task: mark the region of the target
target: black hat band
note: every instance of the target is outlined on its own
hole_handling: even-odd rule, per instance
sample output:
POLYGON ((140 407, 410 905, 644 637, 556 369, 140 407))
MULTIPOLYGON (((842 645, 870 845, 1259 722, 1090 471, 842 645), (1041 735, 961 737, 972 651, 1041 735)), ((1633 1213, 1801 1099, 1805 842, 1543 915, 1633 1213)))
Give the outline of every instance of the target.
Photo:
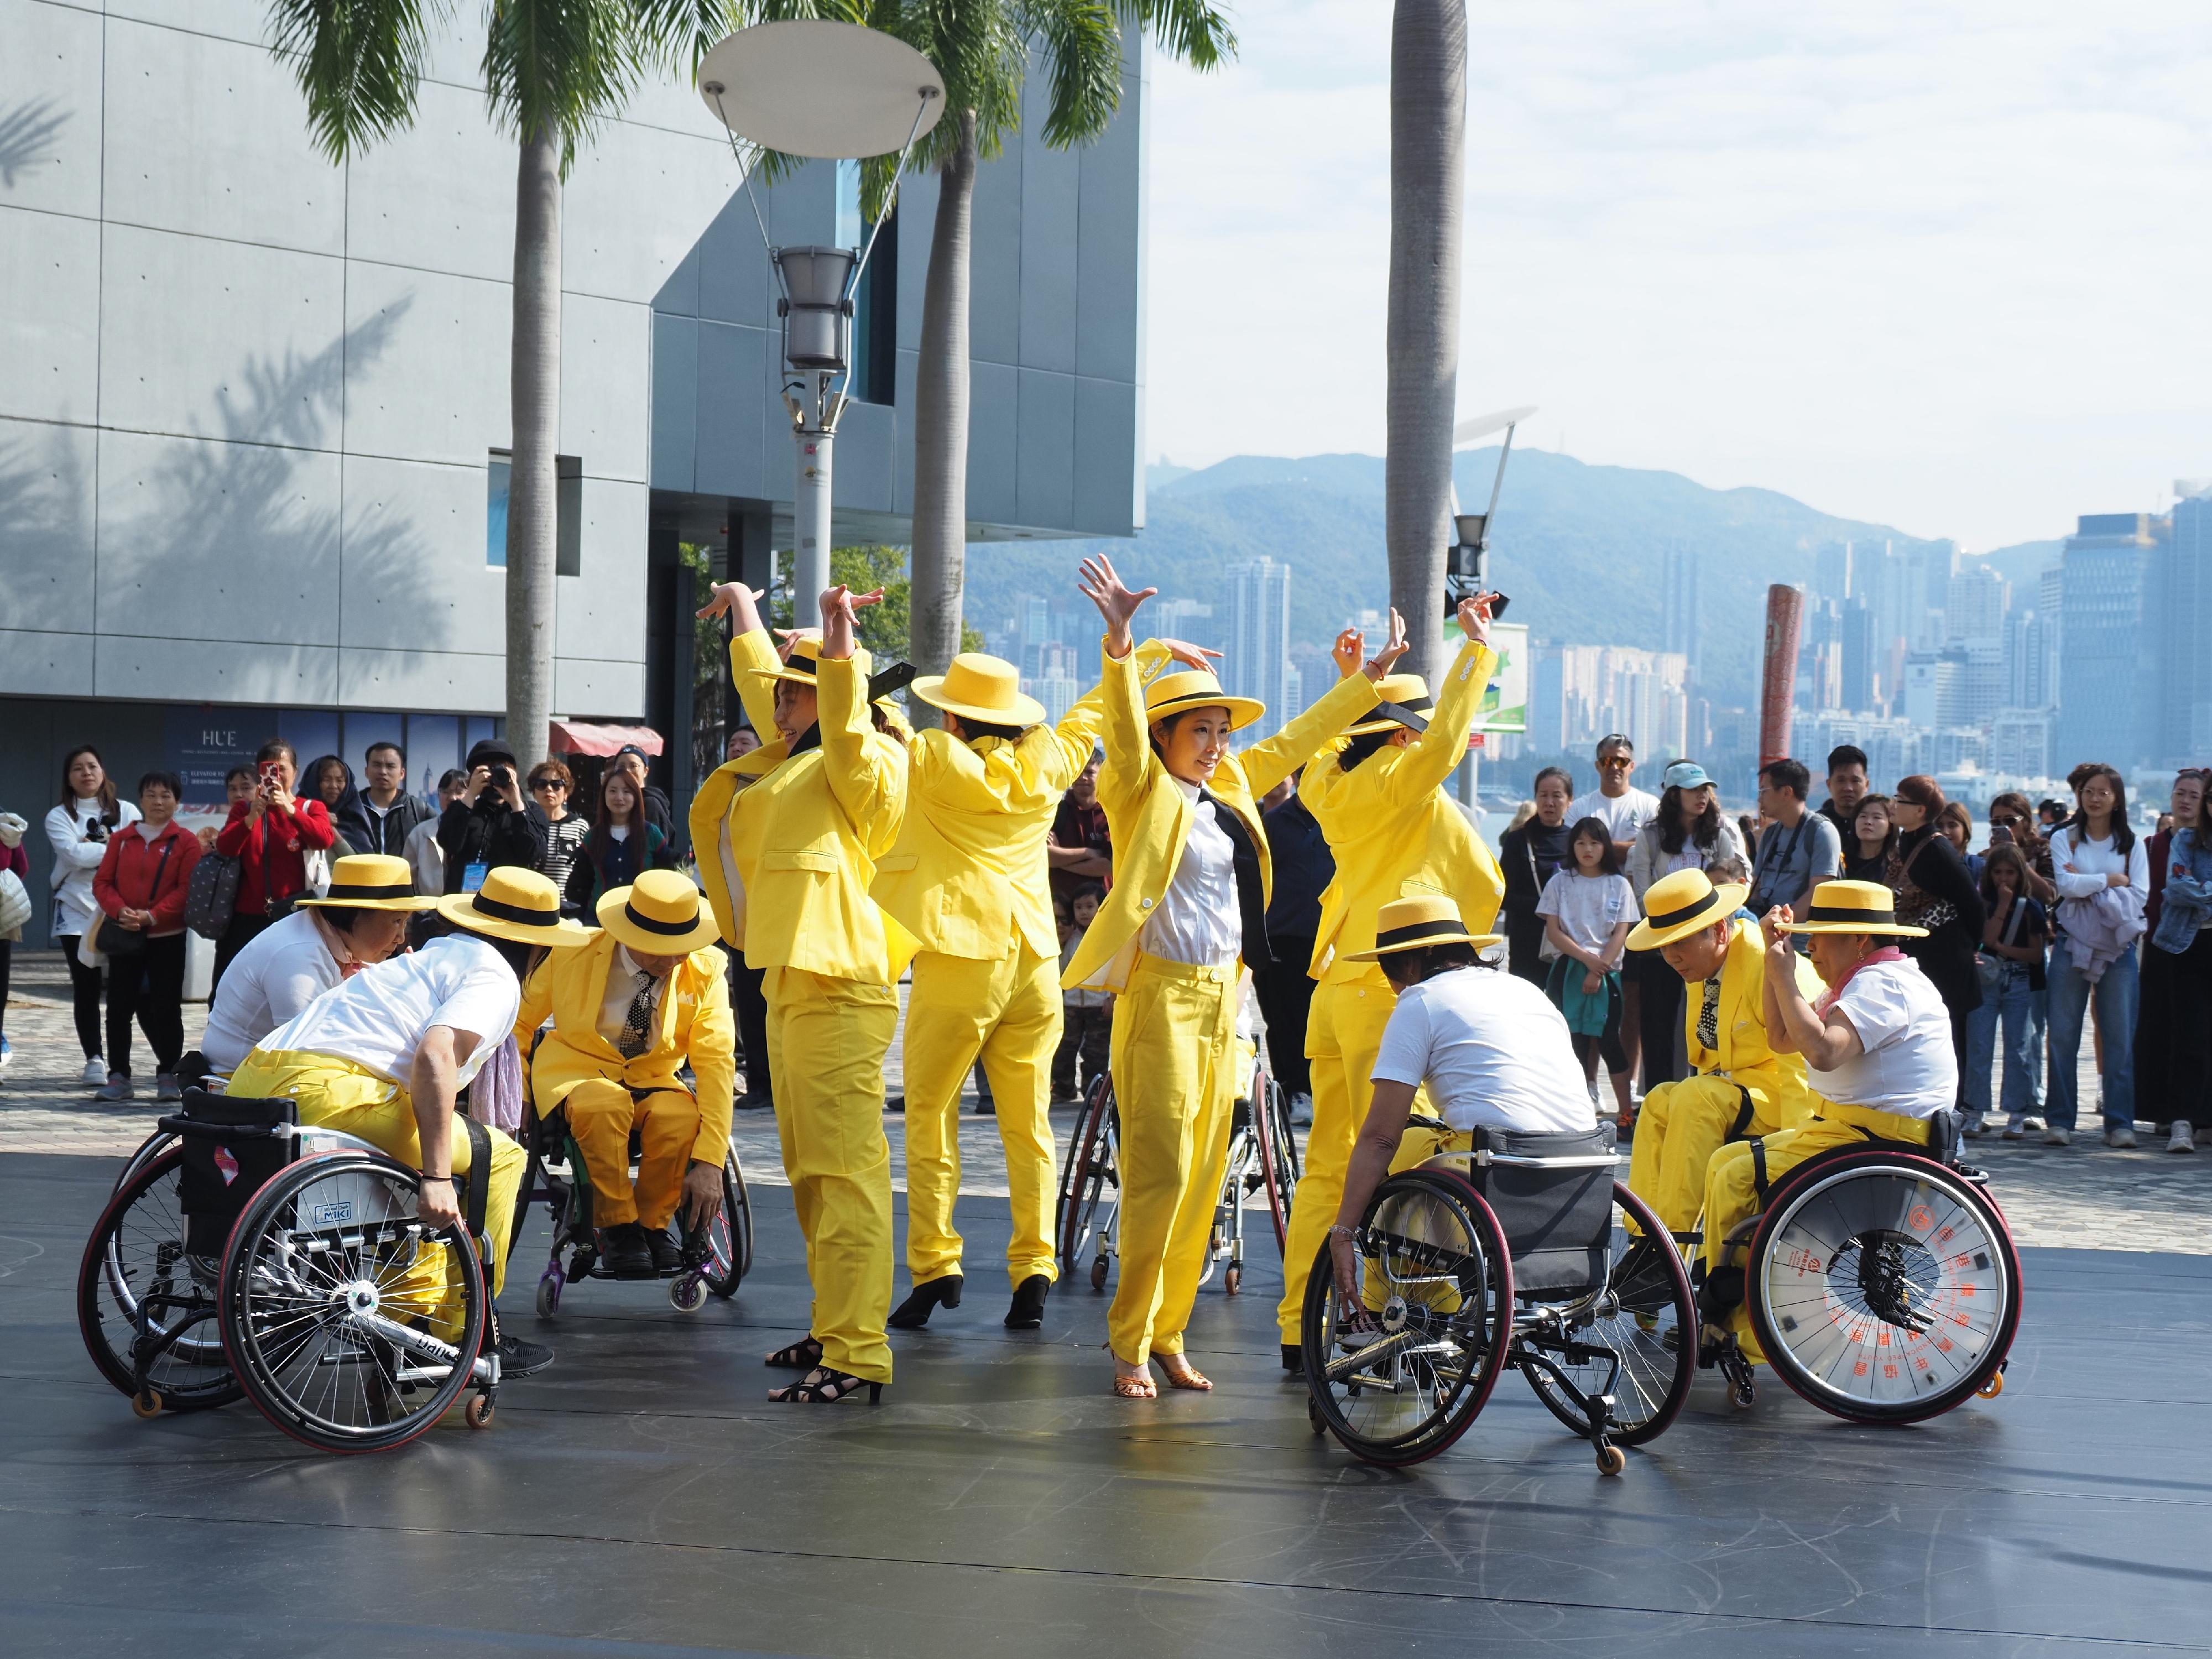
POLYGON ((1464 942, 1470 937, 1462 924, 1456 921, 1440 920, 1413 924, 1378 933, 1375 942, 1376 950, 1386 950, 1431 941, 1442 942, 1464 942))
POLYGON ((1656 930, 1668 928, 1698 918, 1715 908, 1718 901, 1718 891, 1709 889, 1706 894, 1692 903, 1677 910, 1646 916, 1647 925, 1656 930))
POLYGON ((1880 910, 1814 904, 1809 908, 1806 921, 1811 922, 1855 923, 1897 926, 1894 907, 1880 910))
POLYGON ((471 896, 471 908, 484 915, 520 925, 538 927, 550 931, 558 929, 559 914, 487 899, 479 892, 471 896))
POLYGON ((322 896, 331 902, 361 902, 406 899, 416 896, 412 882, 382 885, 333 883, 322 896))
POLYGON ((639 912, 633 903, 625 902, 624 914, 628 921, 643 931, 655 934, 672 937, 687 934, 698 927, 700 919, 696 913, 691 921, 677 922, 665 921, 646 916, 639 912))

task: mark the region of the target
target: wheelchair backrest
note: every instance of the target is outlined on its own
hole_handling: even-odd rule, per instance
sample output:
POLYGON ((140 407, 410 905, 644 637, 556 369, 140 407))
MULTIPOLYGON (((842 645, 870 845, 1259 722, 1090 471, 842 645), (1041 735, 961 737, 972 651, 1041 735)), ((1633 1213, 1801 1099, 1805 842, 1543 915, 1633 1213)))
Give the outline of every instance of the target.
POLYGON ((197 1255, 220 1256, 232 1225, 256 1190, 295 1157, 296 1103, 288 1098, 256 1098, 212 1094, 194 1086, 184 1091, 182 1112, 162 1118, 161 1127, 179 1135, 184 1156, 179 1183, 179 1206, 187 1219, 187 1250, 197 1255))
POLYGON ((1578 1293, 1604 1283, 1607 1273, 1615 1165, 1587 1161, 1614 1155, 1614 1130, 1607 1124, 1587 1133, 1527 1133, 1486 1127, 1475 1130, 1475 1155, 1462 1164, 1497 1217, 1510 1250, 1516 1292, 1578 1293), (1518 1162, 1484 1162, 1485 1152, 1499 1159, 1561 1160, 1559 1167, 1518 1162))

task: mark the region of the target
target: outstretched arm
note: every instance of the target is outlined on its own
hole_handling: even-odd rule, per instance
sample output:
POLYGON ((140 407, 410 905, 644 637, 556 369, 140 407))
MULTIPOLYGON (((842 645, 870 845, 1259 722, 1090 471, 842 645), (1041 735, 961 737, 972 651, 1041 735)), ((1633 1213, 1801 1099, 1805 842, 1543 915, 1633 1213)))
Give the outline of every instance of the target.
POLYGON ((823 624, 817 675, 817 714, 828 781, 841 810, 867 841, 879 835, 886 820, 894 828, 904 811, 908 763, 904 748, 895 743, 876 743, 866 693, 871 662, 867 653, 857 646, 856 609, 881 602, 882 590, 856 596, 841 584, 823 592, 821 601, 823 624))
POLYGON ((1417 736, 1390 774, 1386 794, 1395 806, 1423 799, 1443 784, 1465 757, 1468 737, 1478 717, 1497 659, 1488 641, 1493 595, 1486 592, 1461 600, 1457 617, 1465 639, 1437 695, 1426 729, 1417 736))
POLYGON ((760 678, 754 671, 775 665, 776 652, 758 612, 757 601, 764 595, 738 581, 717 584, 708 605, 695 613, 700 620, 728 616, 731 621, 731 655, 732 677, 750 726, 765 741, 775 732, 772 683, 760 678))
POLYGON ((1253 744, 1237 757, 1253 796, 1261 796, 1305 763, 1326 744, 1374 708, 1379 698, 1376 685, 1404 648, 1402 627, 1395 612, 1391 641, 1360 669, 1359 659, 1364 652, 1364 636, 1354 628, 1340 632, 1334 653, 1340 666, 1340 680, 1312 706, 1269 738, 1253 744))

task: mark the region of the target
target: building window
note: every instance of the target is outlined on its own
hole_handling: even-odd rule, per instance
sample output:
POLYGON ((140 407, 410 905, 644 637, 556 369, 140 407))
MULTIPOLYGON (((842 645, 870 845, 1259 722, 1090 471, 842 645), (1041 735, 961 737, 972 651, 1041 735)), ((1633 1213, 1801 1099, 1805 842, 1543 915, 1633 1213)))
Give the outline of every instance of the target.
MULTIPOLYGON (((896 402, 896 359, 898 224, 896 206, 884 225, 856 290, 848 393, 860 401, 889 405, 896 402)), ((865 229, 860 245, 866 245, 865 229)))
MULTIPOLYGON (((581 465, 580 457, 556 456, 556 575, 580 575, 581 465)), ((511 452, 507 450, 491 450, 488 465, 487 566, 504 568, 507 563, 509 499, 511 483, 511 452)))

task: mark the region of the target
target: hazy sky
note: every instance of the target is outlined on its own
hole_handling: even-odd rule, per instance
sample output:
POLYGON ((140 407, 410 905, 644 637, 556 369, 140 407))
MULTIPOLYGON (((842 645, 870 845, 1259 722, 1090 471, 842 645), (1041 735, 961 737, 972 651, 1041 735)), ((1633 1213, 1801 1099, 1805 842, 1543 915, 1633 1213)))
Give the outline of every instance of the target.
MULTIPOLYGON (((2212 8, 2200 0, 1820 0, 1794 8, 1742 0, 1479 0, 1471 5, 1467 233, 1460 411, 1537 403, 1533 441, 1592 462, 1675 470, 1711 486, 1765 485, 1830 511, 1959 540, 1970 550, 2068 532, 2077 513, 2163 509, 2176 477, 2212 473, 2212 8)), ((1153 60, 1147 453, 1202 465, 1231 454, 1382 450, 1389 7, 1386 0, 1245 0, 1233 6, 1242 59, 1210 77, 1153 60)))

